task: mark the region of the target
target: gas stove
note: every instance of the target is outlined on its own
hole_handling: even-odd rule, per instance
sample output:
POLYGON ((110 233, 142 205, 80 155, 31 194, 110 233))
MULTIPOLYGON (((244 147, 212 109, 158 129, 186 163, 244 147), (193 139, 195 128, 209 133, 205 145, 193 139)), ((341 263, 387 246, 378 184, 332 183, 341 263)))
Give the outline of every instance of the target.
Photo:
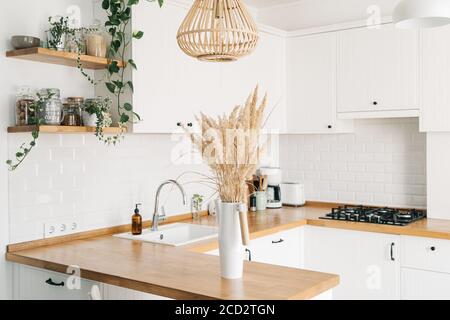
POLYGON ((342 206, 337 208, 333 208, 331 213, 326 214, 326 216, 319 218, 322 219, 348 221, 367 223, 382 224, 398 226, 403 226, 426 217, 426 210, 408 209, 380 208, 361 206, 342 206))

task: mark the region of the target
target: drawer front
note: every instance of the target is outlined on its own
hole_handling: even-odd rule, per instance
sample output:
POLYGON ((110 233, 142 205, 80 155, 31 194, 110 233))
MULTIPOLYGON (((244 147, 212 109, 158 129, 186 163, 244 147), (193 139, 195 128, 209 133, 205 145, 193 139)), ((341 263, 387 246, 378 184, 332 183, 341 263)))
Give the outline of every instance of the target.
POLYGON ((428 238, 412 237, 403 236, 402 239, 402 259, 401 261, 402 267, 406 267, 441 272, 450 273, 450 240, 445 240, 428 238))
POLYGON ((94 285, 98 285, 97 283, 82 279, 80 281, 80 289, 69 289, 68 287, 69 275, 52 272, 46 270, 29 267, 22 265, 15 265, 14 272, 14 295, 16 299, 23 300, 89 300, 91 290, 94 285))
POLYGON ((401 298, 404 300, 450 300, 450 274, 428 271, 405 268, 402 268, 401 273, 402 280, 401 291, 401 298))

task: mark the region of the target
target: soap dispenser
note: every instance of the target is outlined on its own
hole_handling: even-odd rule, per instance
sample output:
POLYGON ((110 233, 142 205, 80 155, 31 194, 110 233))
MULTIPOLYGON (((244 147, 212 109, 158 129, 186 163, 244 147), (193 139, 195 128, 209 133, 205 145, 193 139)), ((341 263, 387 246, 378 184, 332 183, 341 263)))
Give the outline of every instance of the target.
POLYGON ((141 204, 136 204, 136 208, 135 209, 134 214, 132 217, 132 235, 141 235, 142 233, 142 217, 139 212, 139 206, 143 205, 141 204))

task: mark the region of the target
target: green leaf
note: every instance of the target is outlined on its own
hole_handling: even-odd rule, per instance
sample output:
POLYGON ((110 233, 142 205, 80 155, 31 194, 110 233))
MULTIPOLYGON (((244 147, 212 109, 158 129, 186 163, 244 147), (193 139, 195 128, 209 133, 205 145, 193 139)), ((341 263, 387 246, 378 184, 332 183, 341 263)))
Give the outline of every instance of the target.
POLYGON ((120 118, 120 122, 123 123, 127 123, 129 120, 129 116, 125 114, 121 114, 120 118))
POLYGON ((128 2, 128 6, 130 6, 135 5, 139 3, 139 0, 129 0, 128 2))
POLYGON ((129 103, 125 103, 124 105, 124 109, 127 111, 132 111, 133 108, 131 104, 129 103))
POLYGON ((21 152, 17 152, 16 155, 17 158, 20 158, 24 156, 25 155, 21 152))
POLYGON ((33 147, 37 144, 36 143, 35 141, 31 141, 30 144, 31 147, 33 147))
POLYGON ((117 73, 121 70, 120 69, 118 66, 118 62, 116 61, 112 61, 108 67, 108 70, 111 75, 115 73, 117 73))
POLYGON ((11 165, 12 164, 12 160, 7 160, 6 163, 7 165, 11 165))
POLYGON ((145 34, 141 31, 138 31, 133 33, 133 38, 137 39, 141 39, 144 35, 145 34))
POLYGON ((110 6, 109 4, 109 0, 103 0, 102 3, 102 7, 104 10, 108 10, 110 6))
POLYGON ((162 7, 164 3, 164 0, 158 0, 158 3, 160 7, 162 7))
POLYGON ((123 82, 122 82, 118 80, 114 81, 111 82, 115 84, 117 88, 122 89, 124 86, 123 82))
POLYGON ((130 88, 133 93, 134 91, 134 85, 132 81, 128 81, 127 83, 130 88))
POLYGON ((39 136, 39 131, 33 131, 32 134, 33 139, 37 139, 39 136))
POLYGON ((133 59, 129 59, 128 62, 132 67, 133 69, 137 70, 137 67, 133 59))
POLYGON ((114 94, 116 90, 116 86, 112 83, 109 82, 105 83, 106 86, 109 91, 114 94))

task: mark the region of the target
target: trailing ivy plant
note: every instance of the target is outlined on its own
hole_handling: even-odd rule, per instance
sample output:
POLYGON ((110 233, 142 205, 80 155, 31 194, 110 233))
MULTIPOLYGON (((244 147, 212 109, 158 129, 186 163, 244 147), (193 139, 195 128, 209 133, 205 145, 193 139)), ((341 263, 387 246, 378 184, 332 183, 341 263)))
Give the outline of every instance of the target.
POLYGON ((31 117, 28 124, 36 126, 35 127, 31 134, 32 140, 28 144, 24 143, 20 146, 18 151, 15 154, 15 160, 8 159, 6 162, 10 171, 16 170, 28 156, 33 148, 36 147, 39 136, 39 126, 45 123, 45 119, 41 117, 42 111, 47 100, 51 98, 55 94, 48 91, 46 95, 37 94, 38 99, 35 102, 28 106, 29 113, 36 116, 31 117))
POLYGON ((53 17, 48 17, 48 21, 51 27, 47 32, 49 32, 50 36, 48 40, 48 44, 49 48, 56 50, 63 49, 65 43, 63 43, 64 37, 68 34, 72 34, 73 30, 69 27, 68 22, 68 17, 61 17, 55 21, 53 17))

